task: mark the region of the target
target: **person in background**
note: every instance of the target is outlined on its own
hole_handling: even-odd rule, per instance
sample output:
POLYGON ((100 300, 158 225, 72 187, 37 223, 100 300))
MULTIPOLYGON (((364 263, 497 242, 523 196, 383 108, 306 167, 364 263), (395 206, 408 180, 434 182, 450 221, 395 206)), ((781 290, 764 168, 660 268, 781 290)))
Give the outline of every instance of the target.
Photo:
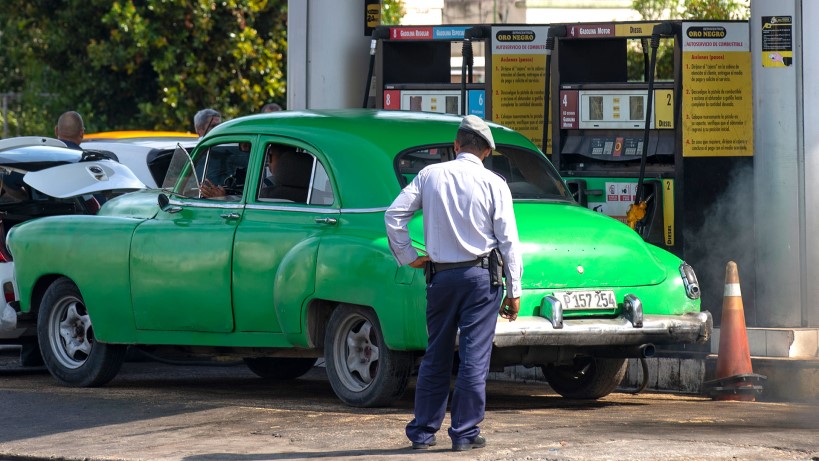
POLYGON ((59 140, 64 142, 69 149, 82 150, 80 144, 83 139, 85 130, 83 120, 80 114, 74 111, 69 111, 62 114, 58 119, 57 125, 55 127, 55 137, 59 140))
POLYGON ((201 139, 204 136, 213 128, 222 122, 222 115, 217 111, 210 108, 206 108, 197 112, 194 117, 194 127, 197 134, 201 139))
POLYGON ((261 110, 261 113, 265 113, 281 111, 283 110, 281 106, 279 104, 275 103, 268 103, 263 106, 261 110))
POLYGON ((385 223, 390 248, 398 264, 426 270, 427 276, 427 296, 426 319, 428 334, 428 345, 420 366, 416 385, 414 418, 405 428, 413 449, 426 449, 436 444, 436 435, 445 417, 457 335, 460 330, 458 354, 460 358, 455 386, 451 401, 451 426, 448 431, 454 452, 484 447, 486 443, 478 425, 484 420, 486 397, 486 382, 498 315, 510 321, 516 320, 520 305, 522 265, 521 252, 510 189, 502 178, 484 167, 482 162, 496 148, 491 131, 484 121, 473 115, 465 116, 455 136, 454 147, 457 156, 455 160, 427 166, 404 188, 385 213, 385 223), (424 238, 428 255, 421 256, 413 246, 407 227, 415 212, 424 208, 424 238), (500 271, 495 256, 499 250, 502 257, 502 269, 506 279, 506 296, 503 300, 502 277, 489 275, 500 271))

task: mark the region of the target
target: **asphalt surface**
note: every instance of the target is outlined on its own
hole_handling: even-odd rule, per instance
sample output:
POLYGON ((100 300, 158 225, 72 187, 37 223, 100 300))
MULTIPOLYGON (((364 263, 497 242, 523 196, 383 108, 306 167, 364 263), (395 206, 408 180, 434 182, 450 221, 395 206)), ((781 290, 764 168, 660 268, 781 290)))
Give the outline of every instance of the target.
POLYGON ((330 459, 438 460, 461 459, 492 460, 819 460, 819 403, 716 402, 697 396, 646 393, 637 395, 615 393, 599 401, 569 401, 557 395, 544 383, 514 383, 495 381, 489 382, 487 413, 481 432, 488 440, 487 448, 461 453, 451 452, 445 429, 438 433, 439 445, 429 450, 410 450, 403 428, 412 417, 413 384, 404 398, 390 408, 360 409, 345 406, 335 398, 322 369, 317 367, 303 378, 288 382, 267 382, 256 377, 242 365, 212 366, 175 366, 152 362, 127 362, 118 376, 104 388, 70 388, 59 385, 43 368, 21 369, 14 356, 7 352, 0 353, 0 408, 4 417, 0 429, 0 459, 17 460, 283 460, 330 459))

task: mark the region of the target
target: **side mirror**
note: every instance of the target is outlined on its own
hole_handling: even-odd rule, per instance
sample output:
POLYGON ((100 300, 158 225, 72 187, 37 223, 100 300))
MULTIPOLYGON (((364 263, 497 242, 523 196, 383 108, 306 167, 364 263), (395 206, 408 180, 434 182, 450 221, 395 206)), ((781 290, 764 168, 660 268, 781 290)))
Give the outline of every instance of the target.
POLYGON ((158 196, 158 204, 161 210, 168 213, 176 213, 182 210, 181 206, 171 205, 169 196, 161 192, 158 196))

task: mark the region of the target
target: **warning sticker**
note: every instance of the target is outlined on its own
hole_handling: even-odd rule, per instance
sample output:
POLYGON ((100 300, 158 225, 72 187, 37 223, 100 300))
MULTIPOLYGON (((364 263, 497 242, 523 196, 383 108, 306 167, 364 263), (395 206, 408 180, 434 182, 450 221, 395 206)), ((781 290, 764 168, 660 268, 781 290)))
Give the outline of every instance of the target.
POLYGON ((793 65, 793 57, 792 16, 763 16, 761 33, 762 35, 762 58, 761 62, 763 67, 787 67, 793 65))

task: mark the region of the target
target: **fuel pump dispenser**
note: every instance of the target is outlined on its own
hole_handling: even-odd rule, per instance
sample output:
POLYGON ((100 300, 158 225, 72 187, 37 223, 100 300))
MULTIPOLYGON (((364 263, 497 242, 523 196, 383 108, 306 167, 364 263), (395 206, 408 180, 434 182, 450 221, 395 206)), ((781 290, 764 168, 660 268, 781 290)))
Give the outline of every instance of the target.
POLYGON ((375 71, 373 75, 375 91, 375 107, 390 110, 407 110, 457 114, 472 114, 485 119, 486 109, 485 85, 483 81, 483 65, 478 65, 480 72, 476 77, 472 49, 473 41, 483 48, 483 39, 473 40, 466 31, 474 26, 379 26, 373 34, 373 45, 375 50, 375 71), (461 66, 455 66, 454 61, 461 56, 461 66))
POLYGON ((470 114, 505 125, 522 133, 548 153, 549 125, 544 123, 544 109, 548 107, 544 96, 547 92, 547 38, 550 26, 538 25, 502 25, 448 26, 380 26, 373 35, 375 63, 374 79, 375 107, 390 110, 417 110, 465 115, 470 114))
POLYGON ((578 203, 628 223, 646 240, 696 264, 689 258, 698 253, 697 233, 708 219, 707 210, 729 189, 732 175, 752 163, 753 132, 749 38, 748 23, 743 21, 703 22, 661 21, 566 25, 565 34, 556 34, 552 56, 552 161, 567 181, 578 203), (666 56, 663 74, 655 79, 659 47, 666 56), (630 75, 628 65, 630 54, 633 67, 630 75))

